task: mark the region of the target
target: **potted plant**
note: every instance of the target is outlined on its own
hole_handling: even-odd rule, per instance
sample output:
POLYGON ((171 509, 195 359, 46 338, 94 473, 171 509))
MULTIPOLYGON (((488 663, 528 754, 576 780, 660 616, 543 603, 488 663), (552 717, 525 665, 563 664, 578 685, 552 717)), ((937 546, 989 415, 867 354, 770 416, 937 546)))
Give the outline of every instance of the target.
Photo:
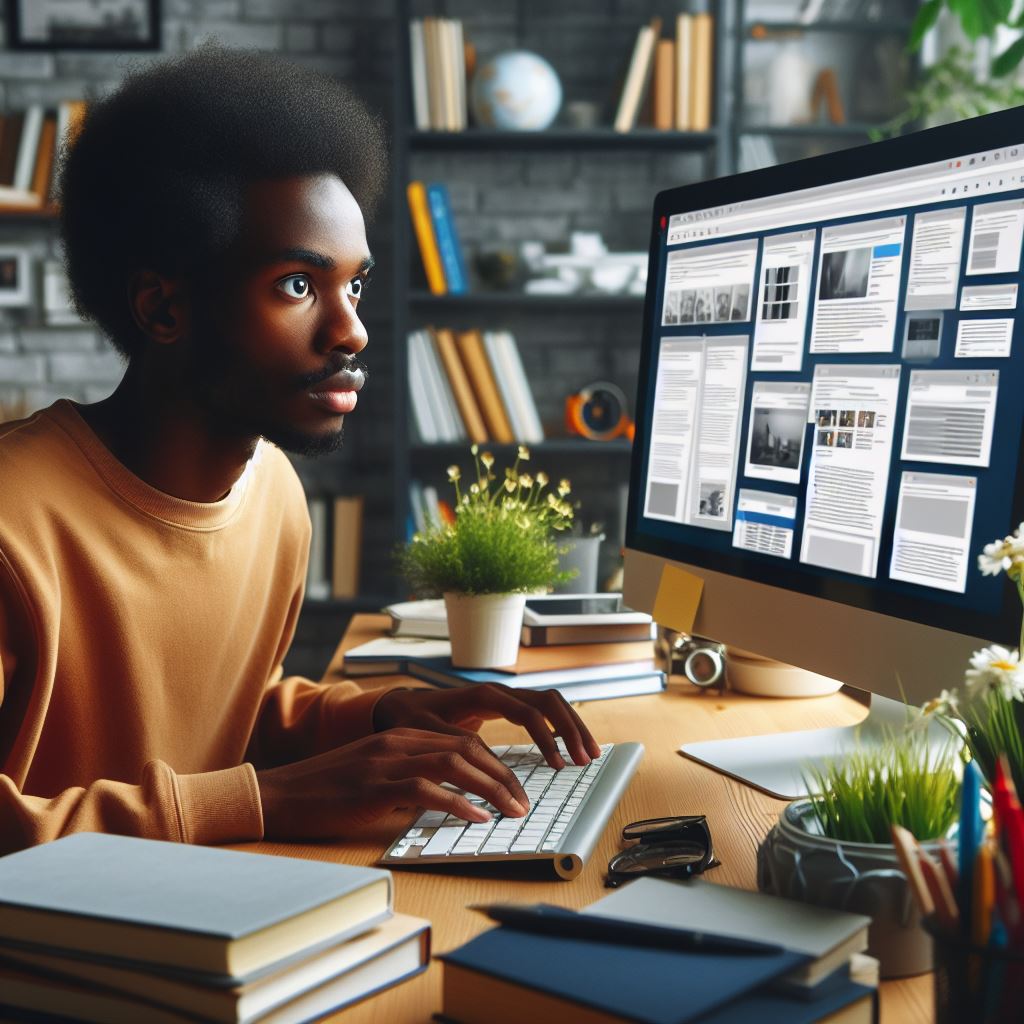
POLYGON ((548 490, 549 478, 542 472, 531 474, 520 471, 520 464, 530 459, 529 450, 520 444, 515 461, 499 482, 493 470, 494 456, 471 446, 476 476, 465 488, 459 466, 449 466, 447 473, 455 492, 454 521, 430 525, 400 550, 399 563, 401 572, 419 596, 445 598, 453 665, 466 668, 490 668, 511 665, 517 658, 525 599, 529 593, 545 592, 574 575, 559 568, 560 548, 555 534, 571 525, 573 510, 566 498, 570 491, 569 480, 562 479, 556 489, 548 490))
MULTIPOLYGON (((995 764, 1001 754, 1006 756, 1017 792, 1024 792, 1024 666, 1021 662, 1021 654, 1024 649, 1024 617, 1022 617, 1021 635, 1016 649, 993 645, 974 653, 965 674, 963 687, 952 691, 943 690, 939 696, 926 703, 922 709, 926 717, 934 715, 962 741, 977 764, 990 788, 994 780, 995 764)), ((1024 522, 1011 535, 986 545, 978 559, 979 568, 984 575, 996 576, 1003 572, 1012 580, 1024 604, 1024 522)))
POLYGON ((920 915, 890 838, 892 824, 904 826, 934 854, 957 818, 960 785, 956 742, 937 749, 930 744, 926 730, 914 721, 901 734, 892 734, 877 745, 860 748, 841 760, 828 761, 822 769, 808 768, 806 775, 810 797, 788 805, 758 851, 758 887, 778 895, 871 916, 868 952, 879 959, 882 977, 900 977, 933 969, 932 940, 920 924, 920 915))

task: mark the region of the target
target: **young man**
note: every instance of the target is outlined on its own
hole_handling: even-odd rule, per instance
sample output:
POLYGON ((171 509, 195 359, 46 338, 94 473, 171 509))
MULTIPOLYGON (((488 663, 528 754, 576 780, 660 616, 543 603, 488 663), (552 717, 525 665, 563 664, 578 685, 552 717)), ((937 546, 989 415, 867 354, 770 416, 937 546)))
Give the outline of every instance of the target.
POLYGON ((574 711, 554 692, 517 694, 502 687, 364 694, 349 683, 321 685, 281 674, 300 608, 311 531, 301 484, 281 448, 310 455, 335 450, 368 372, 358 357, 368 340, 357 311, 371 265, 361 210, 371 210, 383 187, 385 146, 381 127, 349 92, 332 80, 264 55, 207 47, 129 76, 118 92, 93 106, 61 169, 62 232, 68 273, 78 309, 100 326, 127 360, 125 376, 111 397, 90 406, 64 400, 0 432, 0 853, 87 829, 198 843, 338 836, 397 807, 421 805, 481 821, 488 815, 440 784, 449 783, 484 796, 505 815, 525 814, 527 795, 474 733, 484 719, 505 717, 524 726, 557 768, 555 733, 578 764, 600 750, 574 711))

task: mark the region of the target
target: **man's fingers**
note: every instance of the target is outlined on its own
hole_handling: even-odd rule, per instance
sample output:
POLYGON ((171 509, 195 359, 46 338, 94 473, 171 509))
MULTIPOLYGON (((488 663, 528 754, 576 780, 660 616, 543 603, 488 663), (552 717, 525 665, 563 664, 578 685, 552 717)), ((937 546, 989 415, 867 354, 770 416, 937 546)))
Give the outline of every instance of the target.
POLYGON ((521 696, 500 685, 487 684, 480 688, 480 696, 487 705, 498 711, 507 719, 526 728, 544 756, 549 765, 557 769, 565 767, 565 763, 559 751, 553 735, 545 717, 538 709, 524 702, 521 696))
POLYGON ((444 753, 419 755, 406 759, 402 770, 437 784, 448 783, 486 800, 506 816, 521 817, 528 811, 528 805, 516 799, 508 787, 488 773, 470 762, 459 753, 449 751, 444 753))
POLYGON ((599 757, 601 753, 599 746, 579 716, 559 691, 551 689, 519 694, 522 699, 536 703, 542 710, 554 728, 554 732, 563 738, 567 749, 575 765, 586 764, 593 758, 599 757))
POLYGON ((471 822, 484 822, 492 820, 492 816, 488 811, 474 805, 463 795, 444 788, 426 778, 421 776, 385 783, 384 786, 394 807, 404 807, 418 806, 430 810, 442 811, 471 822))

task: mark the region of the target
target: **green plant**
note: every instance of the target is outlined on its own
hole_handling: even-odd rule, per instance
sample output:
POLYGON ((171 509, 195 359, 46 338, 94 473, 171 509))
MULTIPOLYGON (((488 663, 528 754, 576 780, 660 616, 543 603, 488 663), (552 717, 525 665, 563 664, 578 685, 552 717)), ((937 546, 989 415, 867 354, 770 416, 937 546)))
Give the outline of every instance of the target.
POLYGON ((823 767, 809 766, 805 771, 805 780, 811 795, 812 808, 823 835, 842 841, 873 843, 891 843, 891 825, 902 825, 921 841, 945 836, 958 814, 960 786, 955 743, 950 742, 937 751, 932 749, 925 730, 909 726, 904 732, 887 736, 876 746, 858 748, 844 758, 827 761, 823 767))
MULTIPOLYGON (((995 644, 975 652, 965 673, 963 687, 954 691, 943 690, 939 696, 927 702, 922 709, 926 716, 934 714, 965 745, 991 787, 994 780, 995 764, 1000 755, 1006 755, 1017 792, 1024 792, 1024 668, 1020 655, 1024 649, 1024 616, 1022 616, 1021 633, 1016 651, 995 644)), ((986 545, 978 559, 979 569, 985 575, 996 576, 1003 572, 1013 581, 1020 599, 1024 605, 1024 523, 1011 534, 986 545)))
MULTIPOLYGON (((934 26, 944 8, 958 17, 964 33, 972 42, 984 37, 992 37, 1000 26, 1018 30, 1024 29, 1024 12, 1014 15, 1015 0, 927 0, 920 8, 911 28, 908 49, 912 51, 919 49, 927 32, 934 26)), ((995 77, 1003 77, 1016 69, 1024 56, 1024 35, 996 57, 990 70, 995 77)))
POLYGON ((572 577, 574 572, 560 571, 556 532, 570 527, 574 511, 566 499, 571 483, 563 478, 554 492, 547 489, 549 480, 545 473, 528 474, 519 471, 520 463, 530 459, 529 450, 520 444, 515 461, 500 483, 493 472, 494 456, 473 445, 471 450, 474 460, 476 479, 463 491, 459 466, 449 466, 447 475, 455 490, 454 521, 433 525, 416 535, 399 552, 399 569, 417 594, 434 597, 449 592, 467 594, 524 593, 545 590, 572 577))

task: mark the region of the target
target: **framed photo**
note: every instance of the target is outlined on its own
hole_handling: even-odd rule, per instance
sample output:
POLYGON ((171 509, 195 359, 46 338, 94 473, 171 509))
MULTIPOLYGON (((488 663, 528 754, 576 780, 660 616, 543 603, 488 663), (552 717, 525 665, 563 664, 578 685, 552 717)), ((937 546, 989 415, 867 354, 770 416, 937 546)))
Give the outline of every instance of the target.
POLYGON ((155 50, 160 48, 160 0, 7 0, 7 28, 9 48, 19 50, 155 50))
POLYGON ((26 247, 7 245, 0 245, 0 307, 23 307, 29 305, 32 299, 31 262, 30 252, 26 247))

